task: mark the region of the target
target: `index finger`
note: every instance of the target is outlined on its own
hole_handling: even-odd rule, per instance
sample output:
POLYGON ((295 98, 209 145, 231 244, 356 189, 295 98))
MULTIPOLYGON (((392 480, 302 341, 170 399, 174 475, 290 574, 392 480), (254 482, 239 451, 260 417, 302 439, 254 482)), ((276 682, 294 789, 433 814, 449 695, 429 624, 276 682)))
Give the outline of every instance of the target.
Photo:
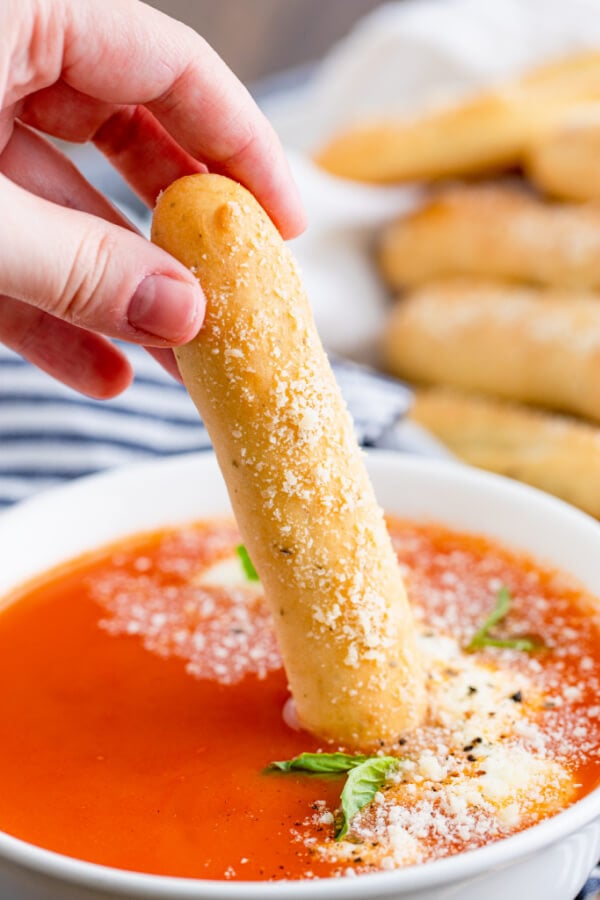
POLYGON ((127 0, 89 0, 85 3, 62 1, 65 27, 61 69, 64 80, 74 88, 102 101, 118 104, 145 104, 185 150, 213 170, 233 177, 251 190, 283 233, 288 237, 299 233, 305 225, 304 212, 279 141, 274 131, 245 88, 210 46, 193 30, 144 4, 127 0))

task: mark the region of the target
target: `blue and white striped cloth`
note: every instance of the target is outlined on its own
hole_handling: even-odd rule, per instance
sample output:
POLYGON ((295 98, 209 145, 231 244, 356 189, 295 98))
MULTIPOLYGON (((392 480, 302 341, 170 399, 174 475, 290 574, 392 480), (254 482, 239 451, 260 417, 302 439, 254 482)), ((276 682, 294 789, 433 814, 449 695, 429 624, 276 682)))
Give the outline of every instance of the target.
MULTIPOLYGON (((121 344, 136 372, 134 384, 121 395, 109 401, 94 401, 55 381, 0 345, 0 507, 6 507, 38 491, 70 479, 139 460, 210 448, 209 438, 185 389, 173 379, 139 346, 121 344)), ((379 439, 406 411, 410 403, 410 392, 401 384, 378 374, 369 374, 349 362, 335 361, 334 368, 352 414, 358 439, 363 445, 376 446, 379 439)))
POLYGON ((126 351, 136 371, 135 382, 125 393, 110 401, 96 401, 82 396, 31 366, 9 350, 0 347, 0 509, 18 501, 35 492, 70 479, 135 461, 209 448, 208 436, 186 391, 176 382, 140 347, 128 346, 126 351))
POLYGON ((577 896, 576 900, 600 900, 600 865, 593 870, 593 871, 579 895, 577 896))
MULTIPOLYGON (((42 373, 0 345, 0 510, 36 492, 77 477, 135 461, 211 448, 209 438, 187 393, 140 346, 122 345, 136 371, 134 383, 124 394, 110 401, 96 401, 85 398, 42 373)), ((357 436, 362 443, 370 446, 389 445, 390 428, 409 406, 410 395, 401 385, 383 377, 368 375, 355 367, 338 361, 334 363, 334 370, 354 419, 357 436)), ((600 867, 592 875, 576 900, 600 900, 600 867)), ((432 447, 416 442, 408 440, 404 449, 430 453, 432 447)))

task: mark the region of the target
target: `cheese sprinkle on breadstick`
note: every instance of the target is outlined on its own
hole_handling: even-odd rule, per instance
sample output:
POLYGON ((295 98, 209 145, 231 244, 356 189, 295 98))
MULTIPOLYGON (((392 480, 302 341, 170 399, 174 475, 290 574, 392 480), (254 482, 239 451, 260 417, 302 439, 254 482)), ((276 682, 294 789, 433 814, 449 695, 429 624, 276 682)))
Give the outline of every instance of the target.
POLYGON ((354 436, 351 421, 321 345, 295 262, 272 223, 254 198, 240 185, 218 175, 194 175, 177 180, 159 198, 153 220, 152 239, 195 272, 207 298, 206 322, 195 340, 175 351, 182 375, 210 434, 246 547, 261 579, 270 605, 289 682, 302 726, 319 736, 351 748, 389 744, 420 722, 424 701, 424 683, 410 610, 396 558, 354 436))

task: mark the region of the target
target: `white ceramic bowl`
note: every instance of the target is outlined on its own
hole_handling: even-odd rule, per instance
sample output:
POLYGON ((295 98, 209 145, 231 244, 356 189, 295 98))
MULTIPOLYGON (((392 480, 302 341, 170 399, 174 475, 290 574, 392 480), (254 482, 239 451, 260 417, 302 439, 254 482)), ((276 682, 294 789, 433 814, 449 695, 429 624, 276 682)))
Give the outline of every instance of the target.
MULTIPOLYGON (((515 836, 462 855, 395 872, 349 878, 283 883, 226 883, 149 876, 93 865, 46 851, 0 833, 0 897, 4 900, 97 900, 111 898, 153 898, 163 900, 374 900, 381 897, 408 900, 506 900, 572 900, 600 854, 600 792, 599 788, 561 814, 515 836)), ((227 512, 230 506, 213 454, 201 454, 136 466, 85 479, 44 494, 0 516, 0 597, 27 579, 60 562, 128 534, 227 512)), ((455 464, 372 453, 367 462, 381 504, 391 513, 489 535, 574 575, 600 597, 600 524, 562 503, 526 487, 455 464)))

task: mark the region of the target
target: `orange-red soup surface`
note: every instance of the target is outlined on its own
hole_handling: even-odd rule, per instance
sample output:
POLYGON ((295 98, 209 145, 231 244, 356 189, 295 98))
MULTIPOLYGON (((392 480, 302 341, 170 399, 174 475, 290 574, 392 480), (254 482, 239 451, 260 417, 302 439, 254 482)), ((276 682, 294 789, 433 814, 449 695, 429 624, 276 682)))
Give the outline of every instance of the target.
POLYGON ((231 522, 216 521, 134 538, 64 567, 20 591, 0 616, 0 829, 30 842, 84 860, 137 871, 190 877, 243 880, 318 877, 393 868, 473 848, 524 828, 582 796, 598 782, 600 771, 600 638, 594 602, 566 578, 481 538, 454 534, 440 527, 389 522, 417 617, 430 685, 430 720, 414 735, 400 735, 392 752, 403 758, 400 773, 354 821, 347 842, 332 839, 343 777, 264 774, 269 762, 328 747, 286 725, 281 712, 289 695, 260 587, 245 581, 234 550, 240 538, 231 522), (491 647, 470 655, 461 651, 491 610, 499 586, 507 585, 513 598, 510 613, 495 631, 503 636, 530 634, 546 648, 534 654, 491 647))

